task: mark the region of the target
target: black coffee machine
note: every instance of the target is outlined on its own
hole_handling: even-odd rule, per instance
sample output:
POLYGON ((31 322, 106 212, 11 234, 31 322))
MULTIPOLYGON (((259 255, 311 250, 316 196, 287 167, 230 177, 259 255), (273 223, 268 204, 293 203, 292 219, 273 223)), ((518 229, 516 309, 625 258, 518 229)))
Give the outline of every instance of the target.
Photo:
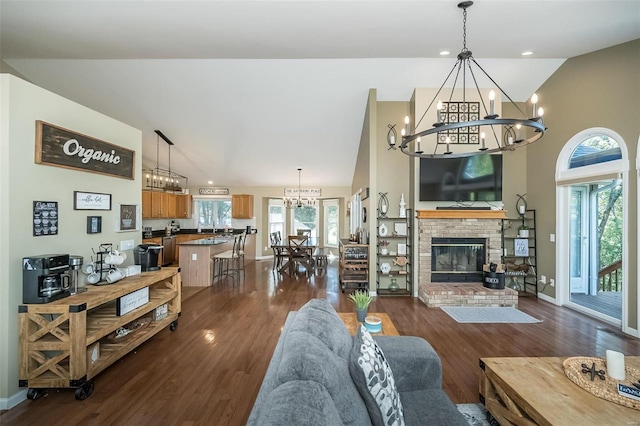
POLYGON ((161 269, 158 263, 158 259, 159 253, 163 246, 155 244, 141 244, 134 248, 133 252, 134 256, 134 263, 141 266, 141 272, 160 270, 161 269))
POLYGON ((39 304, 48 303, 71 295, 71 277, 69 273, 69 254, 59 255, 48 254, 23 258, 23 303, 28 304, 39 304))

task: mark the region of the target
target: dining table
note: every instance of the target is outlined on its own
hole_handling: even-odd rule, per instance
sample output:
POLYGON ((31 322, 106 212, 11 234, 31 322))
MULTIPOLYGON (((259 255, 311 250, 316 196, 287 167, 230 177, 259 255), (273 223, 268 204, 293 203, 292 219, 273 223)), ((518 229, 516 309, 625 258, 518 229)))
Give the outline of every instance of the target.
MULTIPOLYGON (((315 263, 313 257, 314 250, 318 247, 318 238, 310 237, 303 242, 296 246, 307 251, 310 261, 310 267, 314 268, 315 263)), ((278 270, 280 272, 284 272, 290 265, 293 260, 291 254, 290 246, 287 237, 286 241, 283 241, 276 245, 272 245, 273 248, 277 250, 285 250, 290 253, 289 258, 278 270)))

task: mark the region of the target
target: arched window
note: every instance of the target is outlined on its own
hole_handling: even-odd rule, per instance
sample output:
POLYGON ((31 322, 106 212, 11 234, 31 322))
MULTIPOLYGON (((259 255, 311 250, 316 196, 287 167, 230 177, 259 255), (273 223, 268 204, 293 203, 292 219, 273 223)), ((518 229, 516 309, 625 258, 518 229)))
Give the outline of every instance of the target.
POLYGON ((588 138, 582 142, 576 147, 571 155, 569 165, 570 169, 621 159, 622 155, 620 147, 617 141, 606 135, 602 134, 598 134, 588 138))

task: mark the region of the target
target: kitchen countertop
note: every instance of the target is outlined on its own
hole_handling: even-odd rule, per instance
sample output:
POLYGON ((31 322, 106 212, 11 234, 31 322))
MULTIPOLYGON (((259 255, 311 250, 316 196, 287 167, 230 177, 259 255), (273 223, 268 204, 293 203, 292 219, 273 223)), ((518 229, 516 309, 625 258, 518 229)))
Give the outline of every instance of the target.
POLYGON ((217 237, 215 238, 207 238, 196 240, 187 241, 177 244, 182 246, 185 245, 216 245, 223 244, 229 241, 229 238, 217 237))
MULTIPOLYGON (((204 229, 199 234, 196 229, 192 229, 184 228, 176 232, 172 232, 170 236, 200 234, 204 236, 221 235, 231 235, 240 234, 246 230, 243 228, 237 228, 233 229, 231 233, 227 233, 222 229, 218 229, 214 233, 212 229, 204 229)), ((165 230, 152 230, 152 238, 162 237, 167 236, 165 230)), ((258 233, 254 227, 252 234, 258 233)), ((144 237, 144 231, 143 234, 144 237)))

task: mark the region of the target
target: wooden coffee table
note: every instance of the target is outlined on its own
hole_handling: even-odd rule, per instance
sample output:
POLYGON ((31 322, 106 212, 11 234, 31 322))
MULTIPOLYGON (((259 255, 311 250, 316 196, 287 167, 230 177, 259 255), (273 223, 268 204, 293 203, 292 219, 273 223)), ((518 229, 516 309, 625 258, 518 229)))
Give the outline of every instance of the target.
MULTIPOLYGON (((385 313, 368 313, 368 316, 376 316, 380 318, 382 322, 382 331, 379 333, 371 333, 374 335, 398 336, 399 334, 389 316, 385 313)), ((357 326, 361 323, 358 323, 356 313, 354 312, 352 313, 338 313, 338 314, 345 324, 351 335, 355 335, 357 330, 357 326)))
MULTIPOLYGON (((480 358, 481 373, 480 380, 480 397, 486 408, 501 425, 596 425, 640 425, 640 410, 634 410, 597 397, 576 385, 565 376, 562 364, 566 358, 556 357, 535 358, 531 357, 519 357, 515 358, 480 358)), ((625 357, 625 363, 634 368, 640 368, 640 357, 625 357)))

